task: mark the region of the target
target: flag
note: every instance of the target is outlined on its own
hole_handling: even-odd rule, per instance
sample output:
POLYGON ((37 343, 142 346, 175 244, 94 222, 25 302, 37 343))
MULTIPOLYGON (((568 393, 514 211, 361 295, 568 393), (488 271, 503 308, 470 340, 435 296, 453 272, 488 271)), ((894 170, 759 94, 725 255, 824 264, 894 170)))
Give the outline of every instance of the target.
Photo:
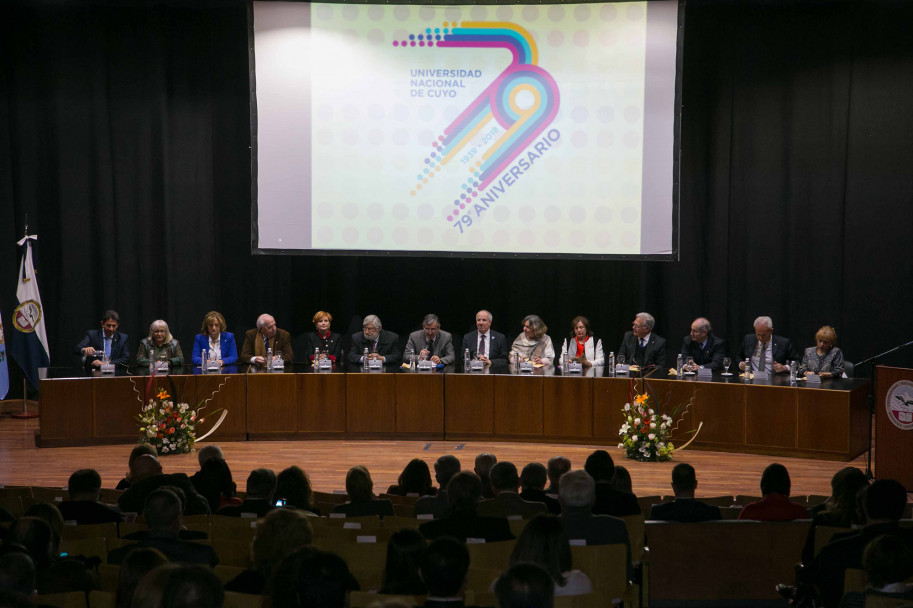
POLYGON ((2 320, 2 314, 0 314, 0 400, 4 399, 8 393, 9 385, 9 375, 8 366, 6 358, 6 348, 2 320))
POLYGON ((19 279, 16 293, 18 305, 13 314, 13 330, 10 341, 10 354, 17 362, 31 385, 37 389, 39 380, 38 368, 50 366, 49 353, 42 306, 32 258, 31 241, 38 238, 33 235, 27 235, 16 244, 25 247, 20 267, 19 279))

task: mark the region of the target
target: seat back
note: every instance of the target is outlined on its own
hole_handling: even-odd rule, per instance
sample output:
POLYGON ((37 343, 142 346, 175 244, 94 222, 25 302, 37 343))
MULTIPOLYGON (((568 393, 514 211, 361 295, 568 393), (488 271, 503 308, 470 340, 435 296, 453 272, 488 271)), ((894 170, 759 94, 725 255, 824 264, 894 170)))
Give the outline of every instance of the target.
POLYGON ((62 529, 61 536, 62 540, 73 540, 89 538, 118 538, 118 524, 111 522, 111 523, 97 524, 69 525, 64 525, 62 529))
POLYGON ((627 592, 628 587, 627 572, 627 547, 622 543, 606 545, 571 546, 573 567, 585 573, 590 579, 593 585, 595 594, 603 600, 606 606, 612 599, 622 598, 627 592))
POLYGON ((643 557, 645 542, 645 518, 643 513, 639 514, 621 517, 625 522, 631 546, 631 553, 632 561, 637 562, 643 561, 643 557))
POLYGON ((107 540, 103 537, 91 537, 93 538, 70 539, 63 539, 60 544, 60 553, 66 553, 70 556, 98 557, 102 562, 106 561, 108 550, 107 540))
POLYGON ((353 591, 349 593, 349 604, 350 608, 365 608, 375 602, 398 601, 402 602, 408 606, 422 606, 425 602, 425 596, 417 596, 399 595, 383 594, 360 591, 353 591))
POLYGON ((88 604, 89 608, 115 608, 116 604, 116 595, 114 591, 96 590, 91 590, 88 595, 88 604))
POLYGON ((864 570, 855 568, 849 568, 845 570, 844 577, 844 594, 851 592, 861 592, 865 591, 867 583, 867 576, 864 570))
POLYGON ((223 608, 262 608, 264 601, 264 596, 260 595, 232 592, 226 591, 223 606, 223 608))
POLYGON ((87 594, 81 591, 48 594, 42 594, 35 596, 35 603, 40 605, 51 606, 55 608, 87 608, 87 594))
POLYGON ((219 563, 227 566, 231 566, 243 568, 250 568, 252 564, 251 551, 251 545, 249 541, 245 541, 227 540, 223 538, 221 539, 212 539, 212 546, 219 558, 219 563))
POLYGON ((671 501, 673 497, 667 497, 665 498, 659 495, 651 495, 649 496, 641 496, 637 498, 637 500, 642 512, 648 517, 654 504, 658 504, 671 501))
POLYGON ((472 568, 502 571, 508 568, 510 557, 516 544, 515 540, 488 543, 473 543, 466 545, 470 555, 470 564, 472 568))

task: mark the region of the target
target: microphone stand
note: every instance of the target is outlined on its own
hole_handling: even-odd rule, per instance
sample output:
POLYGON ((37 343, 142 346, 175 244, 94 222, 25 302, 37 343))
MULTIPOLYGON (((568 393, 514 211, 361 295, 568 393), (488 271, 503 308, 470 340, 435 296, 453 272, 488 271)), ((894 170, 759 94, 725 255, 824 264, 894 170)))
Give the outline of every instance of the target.
POLYGON ((873 480, 874 476, 871 468, 872 456, 872 420, 875 414, 876 390, 876 364, 882 359, 893 353, 904 349, 913 345, 913 340, 893 347, 888 350, 868 358, 856 364, 856 366, 860 366, 870 364, 870 392, 867 398, 867 402, 869 406, 868 429, 867 440, 868 438, 868 447, 866 453, 866 464, 865 475, 867 479, 873 480))

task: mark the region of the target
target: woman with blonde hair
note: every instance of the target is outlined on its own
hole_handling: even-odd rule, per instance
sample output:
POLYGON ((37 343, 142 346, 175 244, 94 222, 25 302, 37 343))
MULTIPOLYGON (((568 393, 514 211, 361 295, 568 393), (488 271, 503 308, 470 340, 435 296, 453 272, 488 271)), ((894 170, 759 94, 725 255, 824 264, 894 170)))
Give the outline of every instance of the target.
POLYGON ((140 366, 146 366, 150 364, 150 360, 167 361, 173 366, 183 366, 183 354, 178 341, 174 339, 165 321, 160 319, 152 322, 149 331, 149 336, 143 339, 137 352, 136 364, 140 366))
POLYGON ((304 338, 304 344, 309 360, 313 362, 316 350, 319 350, 320 358, 328 358, 335 362, 341 357, 341 336, 331 333, 330 326, 333 318, 331 314, 321 310, 314 314, 312 321, 315 325, 316 331, 307 333, 304 338))
POLYGON ((214 355, 220 366, 236 364, 238 360, 238 354, 234 335, 226 331, 226 322, 224 316, 217 311, 209 311, 204 317, 200 333, 195 337, 192 355, 192 362, 196 365, 202 365, 204 356, 214 355))
POLYGON ((804 353, 803 359, 798 369, 798 374, 818 374, 822 379, 835 377, 839 378, 843 376, 844 368, 844 359, 842 351, 835 346, 837 338, 834 328, 830 326, 824 326, 815 334, 816 346, 807 348, 804 353))

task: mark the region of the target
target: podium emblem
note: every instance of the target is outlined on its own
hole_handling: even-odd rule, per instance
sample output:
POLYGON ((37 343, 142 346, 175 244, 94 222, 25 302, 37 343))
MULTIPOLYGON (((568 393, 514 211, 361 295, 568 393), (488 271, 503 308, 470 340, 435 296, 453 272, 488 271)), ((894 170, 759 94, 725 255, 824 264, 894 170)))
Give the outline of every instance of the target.
POLYGON ((913 429, 913 382, 906 380, 902 380, 893 384, 888 391, 885 401, 885 407, 890 421, 897 427, 903 430, 909 430, 913 429))

